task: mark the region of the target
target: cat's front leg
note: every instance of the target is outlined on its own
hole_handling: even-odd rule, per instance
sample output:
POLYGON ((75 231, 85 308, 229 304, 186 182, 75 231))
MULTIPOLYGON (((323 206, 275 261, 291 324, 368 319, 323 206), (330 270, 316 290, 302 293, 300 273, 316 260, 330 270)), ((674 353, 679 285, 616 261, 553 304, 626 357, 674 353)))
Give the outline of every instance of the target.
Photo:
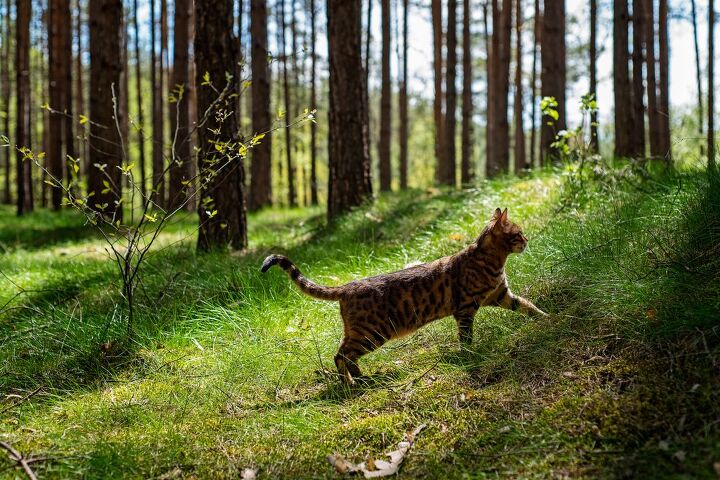
POLYGON ((524 314, 537 318, 546 317, 549 315, 538 308, 530 301, 520 296, 513 294, 508 288, 498 295, 498 299, 496 300, 496 304, 501 307, 515 311, 519 311, 524 314))

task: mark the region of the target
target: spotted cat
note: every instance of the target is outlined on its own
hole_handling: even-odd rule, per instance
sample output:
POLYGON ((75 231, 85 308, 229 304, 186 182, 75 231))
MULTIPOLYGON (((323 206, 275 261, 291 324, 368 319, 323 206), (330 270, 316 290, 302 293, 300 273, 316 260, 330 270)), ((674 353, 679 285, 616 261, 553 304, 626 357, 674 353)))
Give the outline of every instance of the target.
POLYGON ((357 362, 361 356, 378 348, 389 340, 406 335, 435 320, 453 315, 457 322, 461 345, 468 346, 472 343, 473 317, 481 306, 499 306, 534 316, 547 315, 531 302, 510 292, 504 269, 507 258, 511 253, 522 253, 526 248, 528 242, 520 227, 509 220, 507 210, 496 209, 494 215, 475 242, 460 252, 434 261, 395 272, 353 281, 342 286, 330 287, 317 284, 304 277, 296 266, 285 256, 269 255, 260 267, 263 273, 276 264, 284 269, 299 288, 307 295, 324 300, 339 301, 344 327, 344 336, 335 360, 338 371, 344 381, 350 384, 361 375, 357 362))

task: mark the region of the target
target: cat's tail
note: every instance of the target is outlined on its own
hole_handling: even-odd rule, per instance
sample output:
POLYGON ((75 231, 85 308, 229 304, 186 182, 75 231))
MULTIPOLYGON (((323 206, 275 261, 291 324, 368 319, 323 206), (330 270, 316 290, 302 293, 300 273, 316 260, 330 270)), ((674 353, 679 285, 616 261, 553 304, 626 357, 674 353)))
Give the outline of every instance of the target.
POLYGON ((263 274, 274 265, 279 265, 289 276, 296 285, 306 294, 315 298, 326 300, 337 300, 341 299, 343 287, 330 287, 317 284, 303 276, 299 269, 287 257, 280 255, 270 255, 264 261, 260 270, 263 274))

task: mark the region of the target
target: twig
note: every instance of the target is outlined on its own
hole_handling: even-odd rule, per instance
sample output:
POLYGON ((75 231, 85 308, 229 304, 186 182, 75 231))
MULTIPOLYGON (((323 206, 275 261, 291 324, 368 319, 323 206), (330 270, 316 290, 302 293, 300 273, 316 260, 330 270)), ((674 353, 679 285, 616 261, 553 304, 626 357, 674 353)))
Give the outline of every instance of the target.
POLYGON ((37 477, 29 465, 28 460, 8 443, 0 441, 0 447, 8 451, 10 459, 18 463, 23 469, 27 475, 31 480, 37 480, 37 477))
POLYGON ((0 414, 3 414, 15 407, 26 401, 38 393, 42 390, 43 386, 41 385, 21 399, 14 403, 8 406, 1 410, 0 409, 0 414))

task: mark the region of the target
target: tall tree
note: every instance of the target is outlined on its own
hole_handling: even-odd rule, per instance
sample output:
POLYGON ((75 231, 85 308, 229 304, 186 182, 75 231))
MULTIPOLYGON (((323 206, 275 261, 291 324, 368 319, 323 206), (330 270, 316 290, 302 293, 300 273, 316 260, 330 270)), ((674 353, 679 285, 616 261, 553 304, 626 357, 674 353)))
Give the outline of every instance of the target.
POLYGON ((199 140, 198 167, 201 179, 200 196, 198 249, 203 251, 219 248, 244 249, 247 245, 247 230, 244 194, 244 170, 241 158, 230 159, 224 151, 216 150, 215 145, 233 142, 237 135, 236 84, 232 76, 235 72, 237 59, 237 44, 233 35, 233 3, 225 0, 195 0, 195 53, 197 77, 196 84, 200 86, 206 73, 214 87, 202 86, 198 88, 198 118, 206 111, 212 110, 198 133, 199 140), (223 97, 216 92, 228 92, 223 97))
MULTIPOLYGON (((82 58, 83 50, 83 5, 80 0, 76 0, 76 11, 77 13, 75 27, 76 36, 75 69, 75 111, 79 115, 86 115, 85 99, 84 76, 84 67, 82 58)), ((77 127, 79 136, 81 140, 79 144, 78 153, 83 161, 79 162, 80 174, 88 163, 87 138, 87 124, 79 124, 77 127)))
POLYGON ((448 13, 446 39, 446 62, 445 109, 442 147, 444 151, 439 166, 438 183, 445 185, 456 185, 456 117, 457 97, 456 78, 457 56, 457 0, 447 0, 448 13))
MULTIPOLYGON (((590 37, 589 48, 590 80, 590 93, 597 101, 597 0, 590 0, 590 37)), ((598 122, 597 111, 591 112, 590 139, 590 147, 593 152, 598 152, 598 122)))
MULTIPOLYGON (((50 104, 52 111, 49 116, 48 142, 47 159, 49 172, 59 181, 63 181, 66 162, 66 155, 75 158, 72 130, 72 79, 71 75, 72 57, 70 0, 50 0, 48 21, 49 63, 48 87, 50 104)), ((58 188, 51 188, 51 203, 54 210, 60 210, 62 198, 62 190, 58 188)))
POLYGON ((353 207, 361 204, 372 196, 368 141, 368 127, 366 121, 367 98, 364 93, 364 82, 362 72, 361 37, 361 0, 347 0, 342 2, 334 1, 327 2, 327 20, 330 73, 329 83, 330 103, 328 115, 329 131, 329 172, 328 217, 332 219, 353 207))
MULTIPOLYGON (((369 99, 369 75, 371 66, 370 61, 372 54, 371 42, 372 40, 372 13, 374 0, 367 0, 365 34, 364 79, 364 93, 367 99, 369 99)), ((368 126, 369 131, 368 138, 368 142, 372 143, 372 132, 370 129, 370 109, 368 108, 365 113, 366 115, 365 122, 368 126)), ((372 164, 372 149, 370 149, 368 153, 371 164, 372 164)))
POLYGON ((658 33, 659 55, 659 102, 660 138, 660 145, 661 151, 667 162, 672 162, 670 131, 669 83, 669 49, 668 26, 668 0, 659 0, 658 9, 658 33))
MULTIPOLYGON (((9 134, 10 130, 10 108, 11 99, 10 94, 11 90, 10 69, 10 52, 11 24, 10 20, 11 0, 5 0, 5 14, 0 20, 2 24, 0 29, 3 33, 4 40, 2 44, 3 49, 0 67, 2 71, 0 78, 1 85, 0 90, 0 99, 2 111, 3 131, 9 134)), ((11 149, 5 148, 0 152, 4 157, 4 176, 3 203, 10 204, 12 200, 11 193, 11 149)))
POLYGON ((189 104, 189 67, 188 63, 189 47, 189 22, 191 6, 189 0, 175 0, 173 60, 171 95, 172 100, 170 107, 172 150, 170 159, 168 209, 173 210, 180 208, 187 198, 187 185, 191 177, 190 167, 191 159, 190 145, 189 104))
POLYGON ((509 150, 510 144, 509 137, 508 106, 510 62, 511 53, 512 9, 512 0, 503 0, 501 8, 499 0, 493 0, 493 30, 492 34, 489 76, 490 76, 488 100, 490 107, 488 120, 489 124, 487 140, 488 150, 488 156, 486 166, 486 173, 489 178, 508 171, 509 165, 509 150))
POLYGON ((632 76, 631 109, 630 128, 631 126, 630 139, 631 145, 629 153, 637 157, 644 157, 646 153, 645 130, 644 77, 643 73, 644 63, 645 30, 645 18, 643 4, 644 0, 633 0, 632 25, 633 42, 632 63, 632 76))
MULTIPOLYGON (((283 78, 283 88, 285 109, 287 118, 290 119, 294 118, 294 113, 292 110, 290 85, 288 74, 288 55, 286 55, 286 31, 287 25, 285 13, 285 0, 279 0, 279 23, 278 27, 280 31, 280 56, 282 60, 283 78)), ((295 188, 295 170, 292 157, 292 146, 291 129, 285 128, 285 143, 286 167, 288 186, 288 203, 291 207, 297 204, 295 188)))
POLYGON ((530 155, 529 164, 532 166, 536 165, 536 145, 537 129, 536 125, 538 104, 537 99, 537 65, 538 51, 540 43, 540 23, 541 13, 539 0, 534 0, 533 43, 532 69, 531 80, 531 124, 530 155))
MULTIPOLYGON (((703 129, 704 123, 703 100, 702 73, 699 46, 699 41, 697 15, 696 0, 691 0, 691 16, 693 28, 693 34, 696 70, 696 85, 698 97, 698 129, 699 137, 702 138, 704 130, 703 129)), ((700 151, 701 157, 704 153, 704 147, 700 141, 700 151)))
POLYGON ((152 104, 152 201, 161 206, 164 206, 165 190, 164 159, 164 128, 163 99, 162 51, 158 57, 157 52, 157 25, 155 13, 156 0, 150 0, 151 72, 152 104))
POLYGON ((271 126, 270 109, 270 69, 268 63, 268 57, 267 0, 251 0, 250 6, 251 24, 250 28, 251 38, 252 104, 252 129, 255 134, 268 132, 263 141, 252 149, 251 176, 250 192, 248 203, 250 210, 256 210, 272 204, 271 173, 271 149, 272 143, 269 131, 271 126))
POLYGON ((543 97, 554 97, 558 104, 557 110, 559 117, 551 127, 547 121, 543 122, 541 130, 541 159, 546 160, 548 156, 555 154, 551 150, 551 145, 554 141, 557 132, 566 128, 566 55, 565 32, 565 0, 546 1, 544 9, 541 38, 542 42, 541 51, 542 73, 541 78, 541 93, 543 97))
POLYGON ((709 0, 708 26, 709 24, 708 38, 708 127, 707 145, 708 157, 708 168, 714 170, 716 166, 715 153, 714 124, 714 58, 714 51, 715 47, 714 42, 715 15, 714 6, 714 0, 709 0))
POLYGON ((443 94, 443 55, 442 57, 443 46, 442 0, 431 0, 431 9, 433 32, 433 61, 434 83, 433 113, 435 130, 435 145, 434 145, 436 165, 436 181, 440 181, 441 166, 443 163, 443 157, 445 153, 443 146, 444 135, 443 94))
POLYGON ((408 26, 409 4, 408 0, 402 0, 403 4, 402 39, 402 51, 401 78, 398 98, 399 102, 399 151, 399 170, 400 188, 405 190, 408 186, 408 133, 409 129, 408 108, 408 92, 407 88, 408 78, 408 26))
MULTIPOLYGON (((628 0, 614 0, 613 25, 613 83, 615 112, 614 121, 615 157, 628 157, 634 154, 633 128, 633 118, 632 99, 629 68, 629 17, 628 0)), ((636 5, 643 0, 633 0, 636 5)))
POLYGON ((473 100, 472 87, 473 83, 472 72, 472 41, 470 25, 471 23, 471 15, 470 0, 463 0, 463 83, 462 106, 461 147, 461 185, 467 185, 472 181, 473 177, 472 159, 473 153, 473 125, 472 121, 473 109, 473 100))
POLYGON ((391 161, 390 157, 391 139, 391 88, 390 69, 391 47, 391 25, 390 0, 381 0, 382 57, 382 69, 380 108, 380 134, 378 144, 379 172, 380 191, 389 191, 391 188, 391 161))
POLYGON ((643 4, 644 22, 643 27, 645 39, 645 53, 647 100, 647 111, 650 137, 650 153, 652 157, 659 158, 663 155, 661 136, 660 121, 658 107, 655 43, 655 31, 654 0, 643 0, 643 4))
POLYGON ((146 166, 144 129, 143 93, 141 67, 142 60, 140 46, 138 11, 138 0, 133 0, 133 15, 135 64, 136 96, 138 115, 138 124, 142 127, 137 129, 137 138, 139 155, 140 173, 140 188, 143 198, 146 198, 147 193, 146 166))
MULTIPOLYGON (((315 0, 310 0, 310 20, 311 64, 311 91, 310 106, 313 111, 317 109, 316 74, 317 53, 316 50, 316 11, 315 0)), ((317 166, 317 125, 314 121, 310 123, 311 138, 310 141, 310 179, 311 201, 311 205, 318 205, 317 166)))
POLYGON ((514 147, 515 173, 518 174, 524 170, 528 170, 530 166, 527 161, 525 142, 523 119, 523 114, 522 55, 522 33, 523 19, 522 0, 515 0, 516 6, 515 17, 516 33, 515 37, 516 43, 515 49, 516 53, 515 84, 514 114, 515 122, 515 140, 514 147))
POLYGON ((122 197, 122 180, 120 168, 123 155, 119 127, 123 119, 117 117, 123 112, 119 109, 121 92, 120 87, 122 64, 121 49, 123 22, 123 0, 90 0, 89 6, 90 32, 90 96, 93 100, 90 104, 90 117, 92 121, 90 129, 90 168, 88 174, 88 191, 94 193, 93 204, 98 206, 99 210, 118 219, 122 219, 122 207, 119 203, 122 197), (104 183, 108 183, 109 189, 104 183))
MULTIPOLYGON (((16 54, 15 58, 16 80, 16 144, 20 147, 31 148, 31 113, 30 62, 30 36, 31 2, 24 0, 16 0, 16 54)), ((34 207, 31 162, 25 160, 25 155, 18 149, 16 155, 17 214, 22 215, 32 211, 34 207)))

